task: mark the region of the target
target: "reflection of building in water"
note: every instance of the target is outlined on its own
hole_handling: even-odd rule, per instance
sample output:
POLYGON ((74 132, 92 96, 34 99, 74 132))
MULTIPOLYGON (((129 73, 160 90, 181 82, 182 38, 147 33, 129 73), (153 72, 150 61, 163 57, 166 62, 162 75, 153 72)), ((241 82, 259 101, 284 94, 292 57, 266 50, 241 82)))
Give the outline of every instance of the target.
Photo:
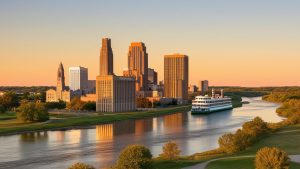
POLYGON ((72 130, 66 133, 67 137, 71 144, 72 143, 79 143, 80 142, 81 132, 80 130, 72 130))
POLYGON ((43 140, 47 140, 48 138, 48 134, 45 130, 45 132, 41 132, 27 133, 21 134, 20 139, 22 140, 20 141, 29 142, 43 140))
POLYGON ((164 117, 164 127, 169 128, 182 128, 183 123, 185 118, 185 113, 175 113, 177 114, 173 114, 165 116, 164 117))
POLYGON ((138 135, 139 135, 145 132, 152 131, 152 123, 153 123, 152 119, 143 119, 139 120, 135 120, 135 134, 138 135))
POLYGON ((56 137, 57 141, 64 141, 65 139, 65 131, 57 131, 56 133, 56 137))
POLYGON ((96 138, 99 140, 103 140, 112 139, 113 137, 113 124, 104 124, 102 125, 97 125, 96 128, 96 138))
POLYGON ((130 120, 126 121, 122 121, 110 124, 97 125, 96 128, 96 137, 98 140, 102 140, 113 139, 113 137, 118 135, 134 133, 135 131, 135 125, 134 121, 129 121, 130 120))

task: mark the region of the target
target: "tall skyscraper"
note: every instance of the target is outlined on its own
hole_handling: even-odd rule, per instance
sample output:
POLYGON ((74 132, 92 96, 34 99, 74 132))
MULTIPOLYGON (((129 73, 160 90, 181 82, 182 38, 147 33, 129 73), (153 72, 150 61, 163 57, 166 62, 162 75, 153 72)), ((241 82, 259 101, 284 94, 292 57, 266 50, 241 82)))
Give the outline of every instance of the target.
POLYGON ((128 70, 123 72, 123 74, 124 76, 135 77, 136 83, 136 91, 145 91, 147 90, 148 76, 148 53, 147 53, 145 44, 141 42, 134 42, 129 46, 128 59, 128 70))
POLYGON ((174 54, 172 55, 165 55, 164 58, 164 96, 170 98, 176 98, 179 104, 186 103, 188 99, 188 89, 189 75, 188 70, 189 72, 188 56, 179 54, 174 54))
POLYGON ((109 75, 113 75, 113 52, 111 46, 111 39, 105 38, 103 38, 102 41, 102 46, 100 52, 100 76, 109 75))
POLYGON ((58 68, 57 75, 57 86, 56 90, 57 94, 56 94, 58 99, 61 99, 62 97, 62 91, 66 90, 65 89, 65 79, 64 72, 64 68, 62 63, 60 63, 58 68))
POLYGON ((111 39, 102 39, 102 46, 100 56, 100 66, 102 66, 106 69, 100 69, 100 76, 97 76, 96 81, 96 97, 97 95, 96 104, 96 111, 101 112, 118 112, 131 111, 135 111, 136 107, 135 98, 135 79, 132 77, 126 77, 118 76, 114 75, 113 70, 113 55, 112 50, 110 45, 111 39))
POLYGON ((209 90, 209 84, 208 80, 202 80, 204 81, 200 81, 199 87, 201 91, 202 95, 203 94, 209 90))
POLYGON ((83 90, 88 89, 88 69, 80 66, 76 67, 70 67, 69 70, 69 86, 70 90, 74 91, 79 90, 83 90))

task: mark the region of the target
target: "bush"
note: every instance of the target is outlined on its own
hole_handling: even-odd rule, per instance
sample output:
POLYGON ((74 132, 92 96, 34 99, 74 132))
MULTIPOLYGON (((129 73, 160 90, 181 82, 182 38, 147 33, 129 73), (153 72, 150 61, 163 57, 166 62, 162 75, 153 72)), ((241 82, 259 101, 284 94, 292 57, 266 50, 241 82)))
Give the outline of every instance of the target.
POLYGON ((256 139, 259 136, 268 132, 269 130, 267 126, 267 123, 263 121, 260 117, 256 117, 251 121, 247 122, 243 124, 242 128, 243 132, 244 132, 252 136, 256 139))
POLYGON ((17 119, 24 122, 36 122, 45 121, 49 119, 49 115, 47 109, 46 109, 44 104, 42 103, 23 102, 17 109, 17 119))
POLYGON ((13 92, 7 92, 5 93, 3 94, 5 95, 0 96, 0 105, 2 105, 6 111, 7 110, 8 110, 18 106, 19 105, 18 100, 18 99, 17 95, 13 92))
POLYGON ((256 169, 288 169, 289 167, 289 159, 287 153, 277 148, 273 147, 266 147, 259 150, 256 155, 255 162, 256 169))
POLYGON ((5 113, 6 111, 5 107, 1 105, 0 106, 0 113, 5 113))
POLYGON ((149 149, 143 146, 139 145, 131 145, 129 146, 128 146, 123 150, 122 151, 115 167, 112 168, 116 169, 153 169, 152 159, 152 155, 149 149))
POLYGON ((74 164, 67 169, 96 169, 92 166, 84 163, 76 163, 74 164))
POLYGON ((171 142, 166 143, 163 147, 163 153, 159 155, 160 157, 164 159, 173 160, 179 158, 179 156, 181 151, 179 149, 177 144, 173 142, 169 141, 171 142))
POLYGON ((72 110, 82 110, 83 108, 84 102, 79 99, 81 98, 77 97, 75 97, 71 99, 70 103, 67 104, 67 109, 72 110))
POLYGON ((47 102, 45 106, 48 108, 46 109, 65 109, 66 107, 66 102, 60 100, 59 102, 47 102))
POLYGON ((83 110, 96 111, 96 103, 94 102, 92 102, 88 101, 90 102, 85 102, 82 107, 83 110))

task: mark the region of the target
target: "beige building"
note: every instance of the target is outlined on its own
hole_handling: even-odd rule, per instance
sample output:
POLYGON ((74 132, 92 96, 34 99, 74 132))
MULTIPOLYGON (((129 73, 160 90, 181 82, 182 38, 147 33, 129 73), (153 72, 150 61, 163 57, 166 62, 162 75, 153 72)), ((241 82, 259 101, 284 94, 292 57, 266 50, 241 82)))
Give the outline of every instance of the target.
POLYGON ((189 75, 188 70, 189 72, 188 56, 180 54, 174 54, 172 55, 165 55, 164 58, 164 96, 168 98, 173 98, 177 99, 178 104, 183 104, 187 103, 188 97, 188 89, 189 75))
POLYGON ((60 63, 57 74, 57 85, 56 90, 52 89, 46 91, 46 102, 58 102, 60 100, 67 102, 70 102, 71 96, 71 92, 66 90, 65 84, 65 80, 63 64, 61 63, 60 63))
POLYGON ((96 100, 97 97, 96 96, 98 95, 94 94, 85 94, 87 95, 82 95, 80 99, 81 101, 86 102, 96 102, 97 98, 96 100))
POLYGON ((111 40, 106 38, 102 40, 102 46, 100 54, 100 76, 97 76, 96 81, 96 111, 101 112, 119 112, 134 111, 136 110, 135 95, 135 79, 131 77, 123 77, 114 75, 113 71, 113 56, 111 46, 111 40))
POLYGON ((128 59, 128 69, 127 71, 123 71, 123 76, 132 77, 134 77, 136 81, 136 91, 147 91, 148 89, 147 84, 148 86, 148 53, 147 53, 145 44, 141 42, 134 42, 129 46, 128 59))

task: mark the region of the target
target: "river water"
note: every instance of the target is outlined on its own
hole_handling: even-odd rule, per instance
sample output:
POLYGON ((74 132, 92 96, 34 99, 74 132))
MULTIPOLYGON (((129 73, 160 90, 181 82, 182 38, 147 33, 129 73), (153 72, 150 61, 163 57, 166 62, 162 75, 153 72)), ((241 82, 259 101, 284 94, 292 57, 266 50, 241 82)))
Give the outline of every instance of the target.
POLYGON ((91 129, 85 129, 62 131, 56 131, 40 132, 0 137, 0 169, 12 168, 17 169, 65 169, 72 164, 76 162, 83 162, 91 164, 98 168, 112 165, 118 157, 120 151, 126 146, 130 144, 142 144, 148 147, 154 156, 157 156, 161 151, 163 144, 170 140, 175 141, 180 147, 182 155, 190 155, 197 152, 213 149, 218 147, 217 141, 220 136, 227 132, 232 132, 241 127, 243 123, 252 119, 258 116, 269 122, 277 122, 282 120, 276 115, 275 111, 279 104, 270 103, 263 101, 259 98, 243 98, 244 102, 249 100, 250 104, 246 104, 242 107, 231 110, 198 116, 193 115, 189 112, 179 112, 175 114, 145 119, 123 121, 110 124, 98 125, 91 129))

